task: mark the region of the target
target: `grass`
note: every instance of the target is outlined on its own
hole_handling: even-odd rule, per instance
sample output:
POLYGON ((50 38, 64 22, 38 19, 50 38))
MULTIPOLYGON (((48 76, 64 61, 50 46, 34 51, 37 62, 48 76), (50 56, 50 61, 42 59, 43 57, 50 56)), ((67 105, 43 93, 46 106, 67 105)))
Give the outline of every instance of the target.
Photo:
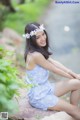
POLYGON ((18 11, 15 13, 10 13, 8 14, 6 19, 4 23, 4 26, 7 27, 11 28, 15 30, 21 34, 24 33, 24 28, 27 23, 34 21, 38 21, 38 20, 43 13, 43 12, 48 5, 51 1, 52 0, 35 0, 35 2, 27 2, 26 0, 25 4, 20 5, 15 3, 15 1, 13 2, 13 6, 15 6, 15 9, 18 11))

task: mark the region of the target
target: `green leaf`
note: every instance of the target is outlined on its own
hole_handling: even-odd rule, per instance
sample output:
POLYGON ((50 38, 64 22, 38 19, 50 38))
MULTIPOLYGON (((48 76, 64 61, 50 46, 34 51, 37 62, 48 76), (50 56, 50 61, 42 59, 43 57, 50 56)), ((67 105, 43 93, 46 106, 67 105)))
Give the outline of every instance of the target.
POLYGON ((15 103, 12 102, 13 96, 15 95, 19 95, 18 93, 18 89, 23 87, 26 86, 27 88, 27 85, 19 78, 18 73, 19 75, 17 68, 13 66, 15 65, 11 63, 13 62, 11 61, 6 59, 6 55, 9 55, 10 53, 7 54, 7 51, 5 49, 1 48, 0 49, 1 56, 0 59, 0 111, 6 111, 4 110, 10 111, 14 111, 15 107, 16 109, 15 103))
MULTIPOLYGON (((0 94, 2 92, 3 94, 6 90, 6 88, 4 84, 0 83, 0 94)), ((1 97, 1 96, 0 95, 0 97, 1 97)))
POLYGON ((6 82, 6 75, 5 77, 3 73, 0 73, 0 82, 6 82))
POLYGON ((8 101, 5 96, 0 96, 0 105, 1 103, 4 107, 6 105, 8 101))
POLYGON ((15 84, 11 84, 13 85, 9 85, 8 88, 8 89, 13 90, 17 90, 19 87, 19 85, 15 84))

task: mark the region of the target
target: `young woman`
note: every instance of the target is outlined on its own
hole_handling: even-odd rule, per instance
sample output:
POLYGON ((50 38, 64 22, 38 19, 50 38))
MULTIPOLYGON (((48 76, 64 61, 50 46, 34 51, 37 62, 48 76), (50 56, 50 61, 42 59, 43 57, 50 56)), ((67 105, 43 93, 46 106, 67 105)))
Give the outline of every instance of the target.
POLYGON ((26 77, 27 83, 32 84, 32 86, 28 93, 29 99, 29 103, 34 107, 44 110, 51 110, 64 111, 66 112, 78 120, 80 120, 80 109, 78 106, 79 98, 80 80, 80 75, 77 74, 73 72, 57 61, 51 58, 50 57, 51 54, 48 49, 49 48, 49 44, 48 37, 47 33, 43 25, 41 25, 37 23, 29 23, 25 28, 25 32, 24 36, 26 39, 25 59, 26 65, 26 72, 27 76, 26 77), (49 73, 49 71, 53 71, 52 72, 67 78, 69 78, 68 80, 64 81, 57 82, 52 86, 49 81, 48 79, 49 73), (65 101, 59 98, 61 96, 69 92, 70 90, 71 92, 70 99, 70 103, 68 103, 65 101))

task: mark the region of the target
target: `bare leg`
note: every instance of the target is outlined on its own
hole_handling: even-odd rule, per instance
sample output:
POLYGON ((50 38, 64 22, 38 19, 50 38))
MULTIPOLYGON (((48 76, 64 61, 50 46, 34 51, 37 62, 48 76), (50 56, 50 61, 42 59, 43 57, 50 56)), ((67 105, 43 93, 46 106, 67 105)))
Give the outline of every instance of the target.
POLYGON ((66 112, 74 118, 78 120, 80 120, 80 109, 74 105, 70 105, 72 104, 66 102, 63 100, 59 99, 59 100, 56 106, 52 107, 49 107, 48 110, 52 110, 61 111, 65 111, 66 112))
POLYGON ((74 90, 72 91, 71 92, 70 99, 70 103, 74 105, 78 106, 78 105, 80 98, 79 90, 74 90))
POLYGON ((54 88, 56 88, 55 93, 56 96, 61 96, 69 92, 70 90, 71 92, 70 99, 70 103, 77 106, 79 101, 79 95, 80 97, 79 93, 80 85, 80 80, 75 79, 71 79, 69 80, 63 81, 56 83, 56 87, 54 88))

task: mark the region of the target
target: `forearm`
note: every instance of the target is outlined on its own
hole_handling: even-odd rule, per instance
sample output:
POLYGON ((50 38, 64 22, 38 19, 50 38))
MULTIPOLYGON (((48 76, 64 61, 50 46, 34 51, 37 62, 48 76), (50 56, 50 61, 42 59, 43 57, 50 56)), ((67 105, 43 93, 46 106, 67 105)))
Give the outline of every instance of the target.
POLYGON ((65 72, 65 74, 68 74, 74 78, 77 78, 77 74, 73 72, 73 71, 69 69, 59 62, 55 60, 54 60, 51 58, 47 59, 54 65, 56 65, 54 66, 65 72))
POLYGON ((65 72, 69 73, 70 70, 71 72, 71 70, 67 68, 63 65, 57 61, 54 60, 54 62, 55 66, 59 68, 65 72))
POLYGON ((77 78, 77 74, 72 71, 67 72, 72 76, 74 77, 72 78, 77 78))
POLYGON ((67 68, 63 65, 60 63, 56 61, 54 61, 55 66, 59 68, 65 72, 69 74, 74 78, 78 77, 77 76, 77 74, 71 70, 67 68))
POLYGON ((58 68, 59 68, 65 72, 67 72, 67 74, 70 70, 62 64, 61 63, 57 61, 52 59, 53 58, 49 58, 49 61, 53 64, 58 68))
POLYGON ((54 69, 51 71, 61 76, 72 79, 73 77, 69 74, 58 68, 57 67, 54 71, 54 69))

